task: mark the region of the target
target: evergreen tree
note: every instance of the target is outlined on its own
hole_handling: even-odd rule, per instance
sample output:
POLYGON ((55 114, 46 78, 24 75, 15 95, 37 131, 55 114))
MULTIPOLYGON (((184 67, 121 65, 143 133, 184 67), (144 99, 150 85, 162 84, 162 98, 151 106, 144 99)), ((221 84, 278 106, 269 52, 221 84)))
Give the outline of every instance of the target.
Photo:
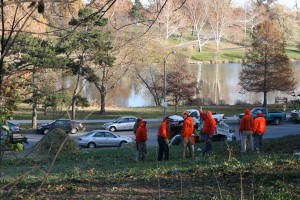
POLYGON ((271 91, 280 91, 285 92, 292 91, 295 86, 294 76, 293 75, 294 73, 289 62, 289 58, 285 54, 285 43, 283 39, 282 34, 277 28, 275 24, 271 20, 267 19, 262 23, 257 26, 255 31, 253 37, 251 48, 246 54, 246 58, 243 64, 243 68, 239 76, 240 81, 239 84, 242 88, 244 90, 248 92, 262 92, 264 96, 263 102, 263 106, 267 106, 267 93, 271 91))
POLYGON ((15 45, 11 48, 11 52, 16 58, 10 66, 10 71, 18 71, 19 73, 23 72, 27 73, 31 73, 31 78, 29 85, 32 91, 32 95, 30 101, 32 104, 32 128, 37 128, 37 107, 40 102, 39 101, 44 94, 39 93, 41 92, 40 88, 43 83, 39 82, 40 75, 47 69, 60 69, 66 66, 67 62, 67 59, 60 56, 58 56, 58 52, 56 52, 55 44, 50 40, 46 40, 33 36, 29 34, 23 34, 18 37, 15 43, 15 45))
POLYGON ((73 63, 69 65, 73 75, 77 75, 77 80, 73 94, 72 105, 72 119, 75 119, 76 104, 80 98, 78 98, 79 88, 79 83, 81 78, 88 80, 90 82, 95 84, 96 88, 100 91, 101 101, 101 112, 105 112, 105 97, 107 92, 104 84, 99 84, 99 82, 107 80, 107 69, 102 69, 102 74, 96 71, 103 68, 111 68, 115 59, 114 57, 110 56, 109 52, 112 48, 110 40, 110 32, 102 29, 107 23, 107 19, 102 17, 101 14, 93 14, 92 10, 87 8, 79 9, 78 19, 73 19, 68 23, 77 28, 67 37, 62 37, 60 44, 60 50, 69 57, 76 56, 73 63))
POLYGON ((142 15, 141 11, 143 7, 141 2, 139 1, 141 0, 134 0, 134 3, 131 10, 130 14, 133 18, 137 20, 141 20, 143 16, 142 15))

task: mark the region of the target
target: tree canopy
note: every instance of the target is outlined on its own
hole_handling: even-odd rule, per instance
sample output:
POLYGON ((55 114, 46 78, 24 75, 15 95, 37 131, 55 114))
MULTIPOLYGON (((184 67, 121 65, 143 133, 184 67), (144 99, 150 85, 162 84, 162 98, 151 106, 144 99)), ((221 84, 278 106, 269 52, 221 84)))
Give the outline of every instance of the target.
POLYGON ((282 34, 275 25, 273 21, 267 19, 262 23, 257 26, 253 34, 253 40, 251 45, 251 49, 246 53, 246 58, 243 64, 243 68, 239 76, 240 81, 239 84, 244 91, 251 92, 262 92, 264 95, 263 105, 266 106, 267 104, 267 93, 271 91, 277 91, 288 92, 293 90, 296 84, 293 75, 293 71, 289 62, 289 58, 285 55, 285 43, 283 39, 282 34))

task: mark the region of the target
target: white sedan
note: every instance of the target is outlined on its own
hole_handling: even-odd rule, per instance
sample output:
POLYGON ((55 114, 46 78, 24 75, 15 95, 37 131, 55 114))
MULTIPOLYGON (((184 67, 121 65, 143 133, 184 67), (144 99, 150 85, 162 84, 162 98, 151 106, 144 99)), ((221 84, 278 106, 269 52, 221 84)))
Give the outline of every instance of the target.
POLYGON ((103 147, 120 147, 125 143, 130 143, 133 141, 131 137, 121 136, 118 135, 106 130, 93 130, 80 137, 76 140, 79 146, 84 147, 90 148, 103 147))

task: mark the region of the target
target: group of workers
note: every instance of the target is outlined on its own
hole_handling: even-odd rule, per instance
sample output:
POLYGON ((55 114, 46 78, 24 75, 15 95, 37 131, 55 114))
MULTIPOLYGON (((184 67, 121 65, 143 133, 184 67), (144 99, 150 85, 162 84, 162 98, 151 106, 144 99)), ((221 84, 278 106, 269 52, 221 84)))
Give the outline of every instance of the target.
POLYGON ((245 114, 240 121, 239 133, 241 137, 241 152, 244 153, 248 151, 259 150, 257 151, 262 151, 262 139, 264 134, 266 130, 266 120, 264 116, 260 110, 259 109, 256 113, 257 115, 255 119, 251 116, 250 111, 251 110, 247 109, 244 111, 244 115, 245 114))
MULTIPOLYGON (((252 151, 255 149, 262 150, 262 137, 266 129, 266 121, 261 111, 257 111, 257 117, 254 119, 250 114, 250 110, 246 109, 243 117, 240 122, 239 132, 241 136, 241 152, 252 151)), ((183 119, 184 119, 181 131, 182 142, 181 153, 181 158, 184 159, 186 158, 186 149, 188 149, 190 158, 194 158, 194 148, 193 148, 195 141, 193 136, 194 130, 194 123, 192 118, 189 112, 185 111, 183 114, 183 119)), ((212 115, 211 111, 204 112, 201 106, 199 108, 200 117, 204 123, 203 127, 200 132, 201 136, 204 141, 204 149, 202 153, 203 157, 204 156, 211 153, 212 149, 212 138, 215 131, 216 126, 216 122, 212 115)), ((165 160, 169 160, 169 140, 168 117, 164 117, 159 127, 157 134, 158 148, 158 155, 157 160, 160 161, 165 160)), ((147 142, 147 127, 146 129, 147 122, 138 117, 137 121, 134 127, 134 133, 136 137, 137 159, 139 161, 144 161, 147 153, 146 140, 147 142)))
MULTIPOLYGON (((194 131, 194 123, 190 113, 186 111, 182 114, 184 119, 181 131, 182 142, 181 155, 182 159, 186 159, 186 149, 188 149, 190 158, 194 158, 194 148, 193 148, 195 141, 194 137, 192 135, 194 131)), ((201 131, 202 138, 204 139, 205 143, 204 147, 203 156, 211 152, 212 148, 211 140, 216 128, 216 123, 212 115, 212 111, 203 112, 202 107, 199 107, 200 117, 204 121, 204 125, 201 131)), ((159 127, 157 135, 158 147, 158 155, 157 160, 160 161, 169 159, 169 136, 168 121, 168 117, 164 117, 159 127)), ((134 127, 134 133, 136 137, 137 156, 137 160, 144 161, 145 157, 147 153, 146 146, 147 135, 146 122, 140 117, 138 117, 137 121, 134 127)))

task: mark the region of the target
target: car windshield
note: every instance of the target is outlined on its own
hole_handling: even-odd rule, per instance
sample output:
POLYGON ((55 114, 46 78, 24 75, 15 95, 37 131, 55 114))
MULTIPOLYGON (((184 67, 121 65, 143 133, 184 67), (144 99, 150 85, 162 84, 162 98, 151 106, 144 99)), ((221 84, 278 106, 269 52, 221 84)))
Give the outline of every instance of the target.
POLYGON ((259 110, 261 110, 261 108, 254 108, 249 112, 254 113, 255 113, 259 110))
POLYGON ((113 123, 117 123, 123 118, 119 118, 114 121, 113 122, 113 123))
POLYGON ((91 131, 85 134, 83 135, 85 136, 89 136, 95 133, 95 131, 91 131))

